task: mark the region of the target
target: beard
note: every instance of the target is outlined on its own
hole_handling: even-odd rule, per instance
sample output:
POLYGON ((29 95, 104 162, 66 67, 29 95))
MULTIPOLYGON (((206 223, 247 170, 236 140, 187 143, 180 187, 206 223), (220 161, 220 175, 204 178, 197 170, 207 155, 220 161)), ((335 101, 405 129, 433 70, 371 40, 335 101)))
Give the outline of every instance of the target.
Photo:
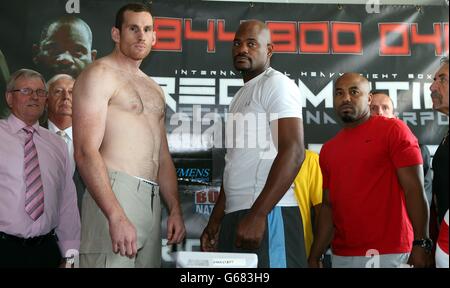
POLYGON ((356 112, 353 106, 352 109, 349 111, 344 112, 340 111, 339 110, 338 115, 343 122, 346 123, 351 123, 357 120, 356 112))
POLYGON ((247 57, 247 61, 239 61, 236 59, 240 57, 239 55, 235 57, 234 56, 233 63, 234 67, 237 71, 244 72, 251 71, 252 69, 252 59, 251 59, 247 57))
POLYGON ((243 65, 240 63, 235 63, 234 66, 236 70, 242 73, 243 72, 251 71, 252 69, 251 65, 243 65))
POLYGON ((352 113, 341 113, 339 116, 342 121, 343 122, 347 124, 350 123, 358 122, 359 121, 368 115, 370 115, 370 110, 366 110, 368 111, 361 111, 361 113, 359 113, 355 111, 352 113))
POLYGON ((151 51, 146 51, 148 52, 136 53, 130 52, 126 54, 124 53, 126 56, 136 61, 140 61, 146 58, 150 52, 151 51))
POLYGON ((346 115, 341 115, 340 117, 343 122, 346 123, 351 123, 356 121, 357 120, 356 117, 355 117, 352 115, 344 114, 346 115))

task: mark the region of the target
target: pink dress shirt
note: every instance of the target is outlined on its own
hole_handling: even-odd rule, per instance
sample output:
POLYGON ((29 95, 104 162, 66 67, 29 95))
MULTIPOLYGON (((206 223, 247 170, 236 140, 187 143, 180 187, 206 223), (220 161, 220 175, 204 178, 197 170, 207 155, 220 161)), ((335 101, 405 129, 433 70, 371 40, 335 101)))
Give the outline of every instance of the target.
POLYGON ((79 250, 80 242, 80 218, 77 206, 77 200, 75 186, 72 179, 73 175, 66 144, 60 137, 39 126, 37 122, 33 125, 36 131, 33 138, 37 150, 44 192, 44 213, 34 222, 25 211, 25 194, 26 186, 24 182, 24 148, 26 132, 21 129, 27 125, 12 114, 6 120, 0 120, 0 231, 18 237, 27 238, 47 234, 54 228, 60 242, 58 242, 62 255, 66 255, 67 250, 72 249, 79 250))

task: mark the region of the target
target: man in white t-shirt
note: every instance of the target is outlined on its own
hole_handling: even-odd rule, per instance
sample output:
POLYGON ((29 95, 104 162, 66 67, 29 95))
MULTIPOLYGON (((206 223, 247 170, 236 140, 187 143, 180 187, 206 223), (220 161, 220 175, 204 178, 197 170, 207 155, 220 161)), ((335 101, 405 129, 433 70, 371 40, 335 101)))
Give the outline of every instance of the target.
POLYGON ((235 35, 232 52, 235 68, 240 71, 245 84, 234 97, 230 105, 230 114, 227 119, 225 168, 223 178, 223 183, 219 197, 206 228, 200 238, 203 251, 240 252, 250 252, 258 254, 258 267, 307 267, 301 216, 292 185, 304 158, 303 129, 300 97, 299 90, 295 83, 283 74, 270 67, 270 60, 273 50, 269 29, 262 21, 251 20, 242 23, 235 35))

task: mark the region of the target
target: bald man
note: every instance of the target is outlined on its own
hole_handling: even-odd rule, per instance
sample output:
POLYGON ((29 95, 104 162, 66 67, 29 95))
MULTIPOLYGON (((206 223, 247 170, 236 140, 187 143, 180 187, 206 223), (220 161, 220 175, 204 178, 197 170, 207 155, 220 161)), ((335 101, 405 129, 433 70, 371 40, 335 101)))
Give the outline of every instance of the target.
POLYGON ((309 259, 309 267, 319 267, 322 256, 331 241, 332 252, 332 267, 349 268, 380 267, 397 267, 407 263, 416 267, 428 267, 431 263, 431 251, 432 243, 428 236, 428 226, 429 212, 425 198, 423 183, 422 158, 417 140, 406 125, 401 120, 370 116, 369 106, 372 97, 367 79, 356 73, 347 73, 337 79, 334 92, 334 108, 344 127, 337 135, 323 146, 320 155, 320 164, 323 176, 323 200, 319 218, 318 228, 309 259))
POLYGON ((227 147, 222 188, 208 224, 201 236, 201 247, 205 251, 240 252, 252 252, 258 254, 258 267, 282 268, 287 267, 307 267, 302 220, 292 184, 304 159, 303 129, 300 97, 298 87, 286 76, 270 67, 270 61, 273 50, 269 30, 263 22, 254 20, 241 23, 233 41, 232 55, 235 69, 240 71, 245 84, 234 97, 230 105, 231 116, 227 121, 227 128, 234 126, 244 128, 232 133, 227 129, 227 138, 237 145, 227 147), (243 115, 244 121, 248 119, 264 119, 259 122, 251 121, 239 122, 239 115, 243 115), (260 143, 260 138, 268 140, 264 143, 260 143), (274 145, 273 154, 268 153, 274 145), (259 145, 251 146, 252 142, 259 145))

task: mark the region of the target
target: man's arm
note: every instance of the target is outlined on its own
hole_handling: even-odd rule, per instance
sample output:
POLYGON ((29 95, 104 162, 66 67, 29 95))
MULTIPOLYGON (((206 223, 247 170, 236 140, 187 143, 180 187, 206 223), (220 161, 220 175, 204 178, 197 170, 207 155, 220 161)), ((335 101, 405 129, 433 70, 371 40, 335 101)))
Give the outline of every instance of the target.
POLYGON ((319 217, 321 209, 322 204, 321 203, 314 206, 313 205, 314 213, 314 219, 313 227, 313 232, 314 234, 316 230, 317 231, 319 223, 319 217))
POLYGON ((273 163, 265 185, 262 191, 251 208, 249 214, 244 217, 239 223, 237 228, 236 247, 251 249, 255 249, 259 246, 264 234, 266 221, 266 217, 283 196, 292 184, 299 170, 304 159, 303 127, 301 118, 283 118, 271 122, 272 132, 274 142, 278 144, 277 147, 278 153, 273 163))
POLYGON ((177 182, 177 177, 175 169, 168 147, 168 145, 164 123, 164 116, 160 122, 161 139, 160 158, 158 178, 161 194, 169 210, 169 213, 167 221, 167 234, 168 244, 180 243, 183 239, 186 233, 181 211, 177 182))
POLYGON ((317 268, 321 267, 320 259, 325 252, 327 248, 330 244, 333 236, 334 228, 332 216, 332 206, 329 197, 329 190, 325 189, 323 192, 323 198, 318 219, 317 226, 315 227, 314 240, 311 248, 310 255, 308 261, 310 268, 317 268))
POLYGON ((200 238, 201 244, 201 251, 212 252, 217 251, 218 239, 219 232, 220 230, 221 222, 224 216, 225 204, 226 199, 223 187, 223 184, 222 184, 217 202, 215 204, 207 225, 202 233, 200 238))
POLYGON ((59 208, 59 218, 58 225, 55 230, 56 234, 58 237, 58 244, 63 258, 74 256, 76 257, 79 255, 80 241, 80 217, 77 202, 77 196, 74 182, 72 178, 73 174, 73 169, 71 161, 69 159, 69 153, 66 145, 63 141, 60 145, 63 145, 65 161, 65 169, 64 188, 60 194, 60 201, 58 202, 59 208))
POLYGON ((105 85, 110 81, 115 81, 109 78, 107 68, 98 65, 89 67, 78 78, 74 86, 73 95, 73 108, 74 154, 79 171, 91 195, 106 217, 109 222, 109 228, 114 254, 119 252, 122 256, 126 255, 133 258, 137 251, 137 233, 135 228, 129 220, 114 194, 111 188, 106 166, 99 151, 104 135, 109 101, 114 92, 112 85, 105 85))
MULTIPOLYGON (((414 232, 414 239, 421 239, 428 238, 428 233, 429 211, 423 187, 423 170, 422 165, 397 168, 397 174, 400 184, 404 190, 407 212, 411 222, 414 232)), ((417 268, 422 267, 429 267, 431 264, 431 255, 426 252, 423 248, 414 245, 407 263, 410 264, 417 268)))

